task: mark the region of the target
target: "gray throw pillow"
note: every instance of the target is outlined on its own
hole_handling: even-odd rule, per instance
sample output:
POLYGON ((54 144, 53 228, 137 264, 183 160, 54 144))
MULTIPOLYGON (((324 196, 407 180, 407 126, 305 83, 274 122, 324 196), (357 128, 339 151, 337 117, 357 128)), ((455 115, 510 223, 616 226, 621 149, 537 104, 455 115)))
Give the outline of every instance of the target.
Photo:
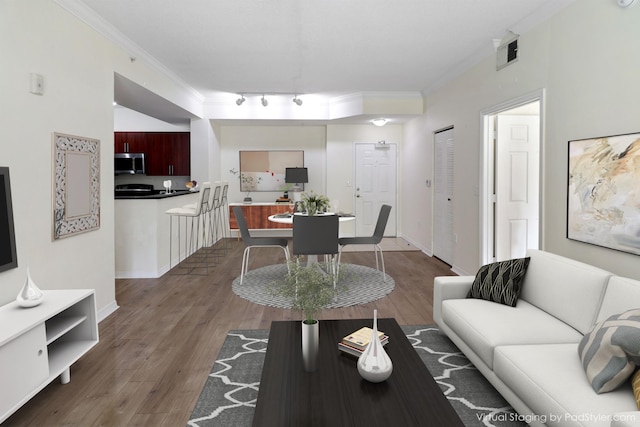
POLYGON ((482 299, 510 306, 515 306, 520 295, 523 280, 530 261, 529 257, 492 263, 482 266, 477 273, 467 298, 471 298, 482 299))
POLYGON ((598 394, 611 391, 623 384, 633 373, 636 366, 640 366, 640 309, 632 309, 620 314, 614 315, 603 321, 598 323, 584 336, 579 344, 578 352, 587 377, 593 388, 598 394))

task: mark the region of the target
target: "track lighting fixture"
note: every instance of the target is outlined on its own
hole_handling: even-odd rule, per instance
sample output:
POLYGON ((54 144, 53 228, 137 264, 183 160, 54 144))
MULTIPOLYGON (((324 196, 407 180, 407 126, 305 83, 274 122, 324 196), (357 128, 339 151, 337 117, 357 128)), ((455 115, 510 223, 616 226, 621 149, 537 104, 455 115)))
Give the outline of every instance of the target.
MULTIPOLYGON (((269 106, 269 102, 265 96, 276 96, 276 104, 280 104, 280 99, 278 98, 283 98, 289 95, 288 93, 284 92, 254 93, 247 92, 243 92, 236 94, 240 97, 235 100, 236 105, 239 106, 243 105, 247 99, 245 96, 246 94, 249 99, 250 103, 253 103, 253 99, 260 98, 260 103, 265 107, 269 106)), ((294 93, 292 100, 292 102, 299 106, 303 105, 303 100, 297 97, 299 95, 294 93)))

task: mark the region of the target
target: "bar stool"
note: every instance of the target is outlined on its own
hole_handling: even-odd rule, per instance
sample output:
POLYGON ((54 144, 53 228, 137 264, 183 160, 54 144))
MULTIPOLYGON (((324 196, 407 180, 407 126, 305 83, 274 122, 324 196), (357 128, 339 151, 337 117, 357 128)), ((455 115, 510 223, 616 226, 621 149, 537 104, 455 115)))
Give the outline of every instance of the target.
POLYGON ((209 206, 208 205, 209 210, 206 214, 208 227, 207 253, 215 257, 220 257, 225 255, 226 251, 224 246, 221 248, 216 248, 215 246, 219 240, 219 235, 220 231, 219 228, 218 213, 217 209, 221 203, 222 183, 221 181, 216 181, 209 206))
MULTIPOLYGON (((210 211, 211 197, 211 182, 204 182, 200 190, 198 200, 195 205, 191 204, 178 208, 169 209, 165 213, 170 215, 170 263, 170 271, 173 267, 172 265, 173 229, 173 218, 176 218, 178 225, 178 262, 177 266, 191 257, 200 247, 206 240, 207 233, 206 222, 206 213, 210 211), (186 222, 190 221, 190 232, 185 238, 185 256, 184 260, 181 258, 180 249, 182 243, 180 219, 184 218, 185 228, 185 233, 189 226, 186 222), (200 226, 203 222, 202 233, 203 238, 200 243, 200 226)), ((201 263, 206 270, 205 274, 208 274, 209 260, 205 257, 204 262, 194 258, 191 263, 186 263, 187 274, 193 273, 197 267, 201 267, 201 263)))
POLYGON ((221 196, 218 203, 214 206, 215 218, 217 219, 216 224, 216 230, 221 232, 222 236, 224 252, 226 253, 228 249, 227 244, 228 216, 229 215, 228 198, 227 199, 229 183, 223 180, 222 185, 222 191, 221 196))

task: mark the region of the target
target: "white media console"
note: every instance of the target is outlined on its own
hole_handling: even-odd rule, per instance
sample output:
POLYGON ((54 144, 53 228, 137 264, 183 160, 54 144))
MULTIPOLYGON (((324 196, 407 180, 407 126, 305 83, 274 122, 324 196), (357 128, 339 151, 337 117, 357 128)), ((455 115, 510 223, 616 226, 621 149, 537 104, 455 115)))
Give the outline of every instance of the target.
POLYGON ((15 301, 0 308, 0 424, 25 403, 57 377, 60 376, 62 383, 68 383, 70 379, 70 366, 75 362, 98 342, 98 326, 94 291, 87 289, 82 290, 56 290, 44 291, 43 303, 33 308, 22 308, 15 301))

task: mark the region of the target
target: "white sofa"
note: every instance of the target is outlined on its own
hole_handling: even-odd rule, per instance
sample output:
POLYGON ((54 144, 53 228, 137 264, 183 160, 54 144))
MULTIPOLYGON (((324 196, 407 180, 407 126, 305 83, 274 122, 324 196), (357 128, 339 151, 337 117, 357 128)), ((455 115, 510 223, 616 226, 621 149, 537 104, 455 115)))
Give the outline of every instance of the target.
POLYGON ((640 416, 629 381, 613 392, 596 394, 587 379, 578 354, 578 343, 594 324, 611 316, 633 308, 640 308, 640 281, 615 276, 610 272, 567 258, 539 250, 528 250, 530 261, 522 286, 520 297, 515 307, 479 299, 466 298, 475 276, 443 276, 435 278, 433 316, 441 331, 450 338, 522 417, 531 425, 570 426, 640 426, 640 416))

